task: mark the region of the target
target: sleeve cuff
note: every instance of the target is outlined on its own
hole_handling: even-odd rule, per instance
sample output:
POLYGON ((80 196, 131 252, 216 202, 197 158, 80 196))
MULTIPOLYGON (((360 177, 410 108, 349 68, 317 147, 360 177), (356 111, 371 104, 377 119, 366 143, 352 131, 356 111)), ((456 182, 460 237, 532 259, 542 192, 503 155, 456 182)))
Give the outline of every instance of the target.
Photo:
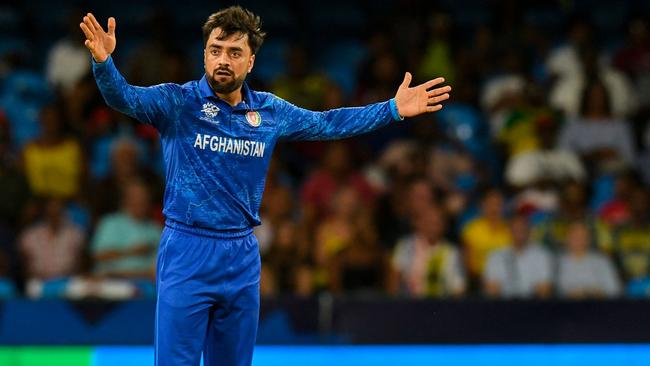
POLYGON ((112 58, 110 54, 104 62, 97 62, 91 55, 91 60, 93 68, 102 67, 111 63, 112 63, 112 58))
POLYGON ((393 97, 392 99, 390 99, 389 103, 392 116, 395 121, 399 121, 404 120, 404 117, 403 117, 399 115, 395 100, 393 97))

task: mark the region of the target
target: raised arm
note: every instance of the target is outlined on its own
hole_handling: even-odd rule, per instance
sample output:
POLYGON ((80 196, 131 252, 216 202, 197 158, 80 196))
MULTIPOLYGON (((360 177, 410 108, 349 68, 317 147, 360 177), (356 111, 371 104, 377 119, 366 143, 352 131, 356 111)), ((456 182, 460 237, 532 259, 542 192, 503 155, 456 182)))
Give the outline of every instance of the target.
POLYGON ((282 121, 283 128, 280 138, 290 140, 327 140, 344 138, 353 136, 371 131, 395 121, 425 113, 439 111, 442 107, 441 102, 449 98, 450 86, 445 86, 433 89, 433 87, 444 82, 444 78, 438 78, 414 87, 409 86, 412 78, 410 73, 406 73, 404 80, 398 89, 395 98, 388 101, 369 105, 362 107, 342 108, 319 112, 310 111, 296 106, 278 98, 278 105, 276 109, 278 114, 276 118, 282 121))
POLYGON ((108 32, 105 32, 92 13, 88 13, 84 18, 80 26, 86 37, 85 45, 91 53, 93 60, 93 72, 98 86, 106 102, 109 106, 142 122, 151 124, 160 129, 164 127, 167 121, 173 120, 177 117, 183 102, 182 88, 178 85, 170 83, 147 87, 130 86, 116 68, 110 56, 116 47, 116 38, 115 33, 116 23, 115 18, 110 17, 108 21, 108 32))

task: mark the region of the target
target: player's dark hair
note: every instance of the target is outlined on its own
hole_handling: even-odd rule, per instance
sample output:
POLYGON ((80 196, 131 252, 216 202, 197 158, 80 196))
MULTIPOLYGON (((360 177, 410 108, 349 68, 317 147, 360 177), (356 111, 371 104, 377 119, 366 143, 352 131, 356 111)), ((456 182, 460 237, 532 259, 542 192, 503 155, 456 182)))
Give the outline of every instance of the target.
POLYGON ((239 33, 248 35, 248 42, 253 54, 257 53, 262 44, 266 34, 261 29, 261 18, 250 11, 239 6, 232 6, 224 9, 210 15, 202 28, 203 32, 204 47, 207 46, 208 39, 212 31, 216 28, 221 28, 222 32, 217 38, 221 40, 229 37, 234 34, 239 33))

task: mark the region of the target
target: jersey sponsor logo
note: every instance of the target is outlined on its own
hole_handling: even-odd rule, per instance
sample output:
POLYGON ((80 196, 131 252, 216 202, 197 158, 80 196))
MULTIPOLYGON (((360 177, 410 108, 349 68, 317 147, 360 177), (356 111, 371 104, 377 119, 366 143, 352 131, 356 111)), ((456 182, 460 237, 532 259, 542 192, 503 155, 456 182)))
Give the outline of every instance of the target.
POLYGON ((209 149, 214 152, 227 153, 253 157, 263 158, 265 150, 265 142, 247 140, 235 139, 219 136, 213 136, 205 134, 197 134, 195 140, 193 147, 203 150, 209 149))
POLYGON ((204 103, 202 106, 201 112, 203 112, 205 116, 201 116, 200 119, 211 123, 218 124, 219 122, 220 121, 214 119, 218 114, 220 110, 217 106, 209 102, 208 103, 204 103))
POLYGON ((248 122, 251 126, 256 127, 260 126, 260 125, 262 121, 261 116, 257 111, 250 111, 246 114, 246 118, 248 122))

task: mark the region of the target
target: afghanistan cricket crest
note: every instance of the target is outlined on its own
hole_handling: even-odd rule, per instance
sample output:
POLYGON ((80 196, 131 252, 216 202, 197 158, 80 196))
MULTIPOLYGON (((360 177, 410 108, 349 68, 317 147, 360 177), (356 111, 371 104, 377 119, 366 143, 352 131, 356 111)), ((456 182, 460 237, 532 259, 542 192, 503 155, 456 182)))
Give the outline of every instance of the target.
POLYGON ((260 125, 262 121, 261 116, 257 111, 250 111, 246 114, 246 118, 248 122, 251 126, 256 127, 260 126, 260 125))

